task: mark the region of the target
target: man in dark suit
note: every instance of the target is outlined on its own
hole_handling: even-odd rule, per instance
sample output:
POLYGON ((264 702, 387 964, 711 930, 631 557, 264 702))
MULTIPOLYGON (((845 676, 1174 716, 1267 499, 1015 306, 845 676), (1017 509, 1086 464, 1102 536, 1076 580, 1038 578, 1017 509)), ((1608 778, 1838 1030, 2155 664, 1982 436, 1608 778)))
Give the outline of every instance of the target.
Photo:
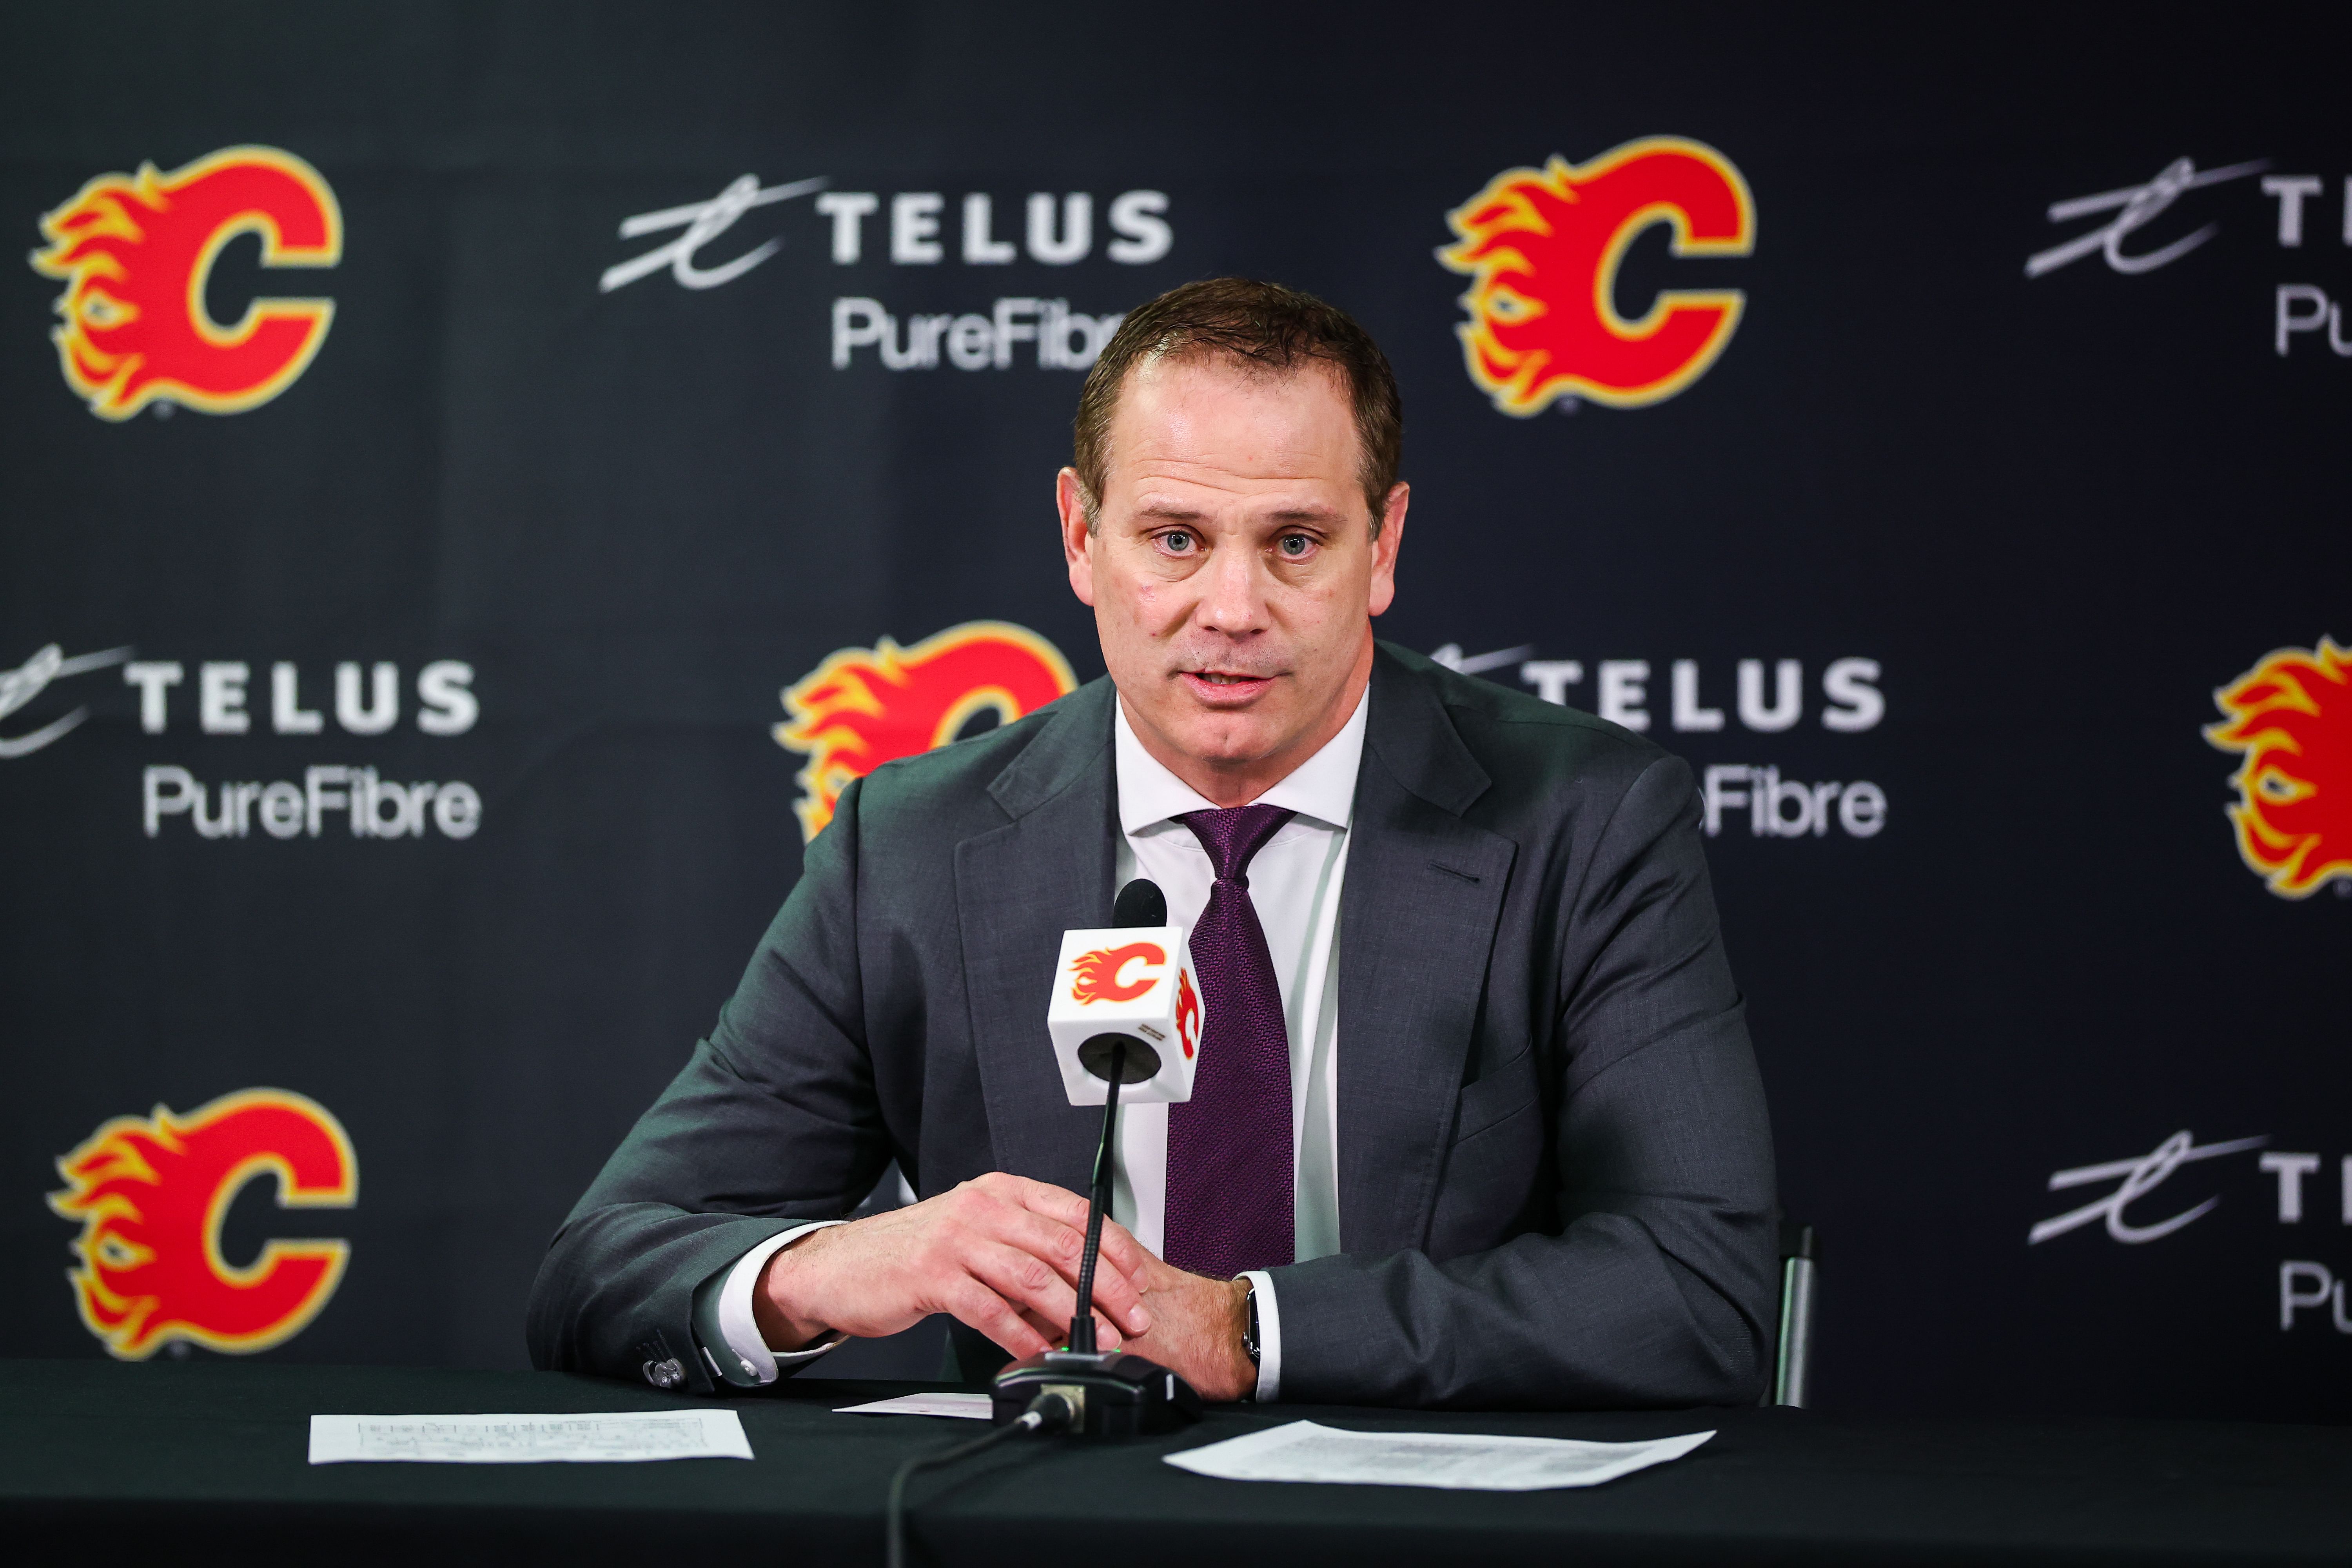
POLYGON ((1399 400, 1385 358, 1343 312, 1276 286, 1227 279, 1178 289, 1129 316, 1088 377, 1057 500, 1072 588, 1095 610, 1108 677, 978 739, 887 765, 848 787, 713 1033, 625 1141, 555 1237, 529 1317, 535 1363, 694 1386, 755 1385, 841 1342, 950 1313, 967 1373, 1047 1347, 1071 1314, 1097 1112, 1066 1104, 1043 1022, 1063 930, 1102 925, 1126 876, 1151 875, 1191 938, 1209 1012, 1193 1100, 1122 1116, 1117 1207, 1093 1300, 1101 1335, 1175 1368, 1209 1397, 1433 1405, 1612 1406, 1751 1400, 1761 1386, 1774 1291, 1772 1163, 1764 1104, 1708 889, 1689 769, 1620 727, 1451 672, 1373 639, 1370 621, 1389 606, 1406 509, 1399 400), (839 1224, 894 1156, 921 1200, 898 1211, 839 1224))

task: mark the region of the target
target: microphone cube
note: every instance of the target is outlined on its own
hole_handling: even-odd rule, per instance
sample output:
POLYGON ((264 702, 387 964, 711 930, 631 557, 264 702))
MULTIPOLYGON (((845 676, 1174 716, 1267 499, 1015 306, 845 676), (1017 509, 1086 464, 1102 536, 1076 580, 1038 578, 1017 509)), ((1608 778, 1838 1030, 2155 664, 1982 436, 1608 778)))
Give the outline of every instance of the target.
POLYGON ((1157 1069, 1138 1079, 1141 1053, 1131 1053, 1122 1079, 1120 1102, 1186 1102, 1191 1096, 1205 1018, 1204 1005, 1182 926, 1118 928, 1066 931, 1046 1022, 1070 1104, 1103 1105, 1108 1082, 1088 1068, 1089 1059, 1106 1072, 1108 1065, 1099 1047, 1085 1051, 1090 1040, 1123 1035, 1157 1057, 1157 1069))

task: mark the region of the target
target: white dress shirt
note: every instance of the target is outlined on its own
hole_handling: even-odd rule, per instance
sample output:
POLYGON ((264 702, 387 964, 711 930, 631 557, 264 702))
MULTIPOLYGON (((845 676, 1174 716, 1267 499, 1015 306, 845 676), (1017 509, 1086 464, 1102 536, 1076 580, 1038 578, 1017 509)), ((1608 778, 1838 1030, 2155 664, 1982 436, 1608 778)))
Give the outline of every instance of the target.
MULTIPOLYGON (((1297 1261, 1339 1251, 1336 1111, 1339 916, 1353 802, 1367 722, 1368 691, 1344 727, 1319 751, 1252 804, 1285 807, 1296 813, 1255 856, 1247 869, 1251 899, 1265 933, 1283 1003, 1290 1055, 1297 1261)), ((1209 856, 1180 815, 1215 807, 1148 753, 1132 731, 1121 704, 1114 724, 1120 837, 1115 883, 1145 876, 1162 888, 1171 924, 1192 928, 1204 910, 1214 878, 1209 856)), ((1168 1105, 1140 1102, 1120 1110, 1114 1171, 1113 1215, 1156 1256, 1164 1250, 1168 1105)), ((1278 1397, 1281 1366, 1279 1313, 1270 1276, 1253 1270, 1260 1328, 1259 1400, 1278 1397)))
MULTIPOLYGON (((1255 856, 1247 870, 1252 900, 1265 935, 1284 1006, 1290 1047, 1297 1262, 1339 1251, 1337 1143, 1337 1014, 1339 909, 1355 789, 1367 727, 1368 689, 1347 723, 1326 745, 1253 804, 1281 806, 1296 813, 1255 856)), ((1121 834, 1115 856, 1115 884, 1147 876, 1163 889, 1171 924, 1192 928, 1204 909, 1214 877, 1206 851, 1179 816, 1215 807, 1146 752, 1119 705, 1115 718, 1114 757, 1121 834)), ((1167 1179, 1167 1104, 1144 1103, 1121 1107, 1114 1158, 1113 1216, 1157 1256, 1163 1248, 1167 1179)), ((718 1314, 728 1348, 761 1384, 840 1343, 839 1336, 805 1351, 778 1355, 763 1342, 752 1317, 752 1294, 761 1269, 772 1254, 820 1225, 782 1232, 743 1256, 722 1285, 718 1314)), ((1260 1328, 1259 1401, 1277 1399, 1281 1382, 1281 1321, 1271 1277, 1252 1270, 1260 1328)))

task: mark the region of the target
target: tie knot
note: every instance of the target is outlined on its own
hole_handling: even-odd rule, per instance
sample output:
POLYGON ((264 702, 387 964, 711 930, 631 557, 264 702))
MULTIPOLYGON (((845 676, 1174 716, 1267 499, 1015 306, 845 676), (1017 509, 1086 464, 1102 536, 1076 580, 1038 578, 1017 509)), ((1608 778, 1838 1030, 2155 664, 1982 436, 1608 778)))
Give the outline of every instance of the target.
POLYGON ((1184 813, 1179 819, 1190 828, 1210 857, 1218 881, 1247 884, 1246 869, 1253 858, 1295 813, 1286 808, 1265 805, 1244 806, 1184 813))

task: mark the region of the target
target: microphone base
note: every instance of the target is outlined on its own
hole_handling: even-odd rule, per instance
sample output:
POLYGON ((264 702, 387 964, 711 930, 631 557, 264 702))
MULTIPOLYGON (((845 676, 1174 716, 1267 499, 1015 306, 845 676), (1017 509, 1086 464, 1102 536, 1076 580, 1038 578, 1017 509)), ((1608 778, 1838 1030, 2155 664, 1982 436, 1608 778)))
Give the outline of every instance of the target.
POLYGON ((1048 1351, 1007 1366, 993 1381, 992 1420, 1000 1426, 1017 1418, 1038 1394, 1051 1391, 1067 1399, 1076 1413, 1069 1433, 1084 1437, 1115 1439, 1167 1433, 1201 1419, 1203 1405, 1196 1391, 1176 1373, 1146 1358, 1120 1352, 1100 1352, 1048 1351))

